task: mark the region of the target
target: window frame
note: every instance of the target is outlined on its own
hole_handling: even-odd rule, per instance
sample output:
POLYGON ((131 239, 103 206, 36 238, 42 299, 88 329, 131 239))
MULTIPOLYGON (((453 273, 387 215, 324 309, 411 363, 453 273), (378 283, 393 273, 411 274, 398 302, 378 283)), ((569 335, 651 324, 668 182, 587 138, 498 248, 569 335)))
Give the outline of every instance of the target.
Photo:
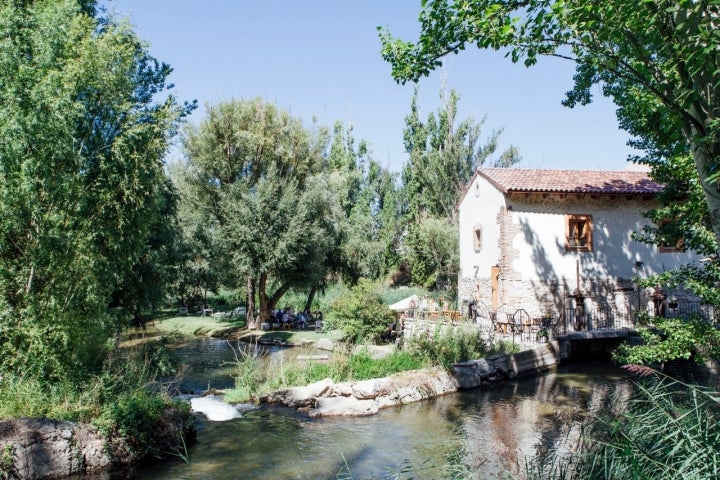
POLYGON ((472 230, 473 240, 473 248, 475 253, 479 253, 482 251, 483 243, 483 230, 481 225, 475 225, 472 230))
MULTIPOLYGON (((680 237, 674 239, 674 245, 664 244, 660 243, 657 245, 659 253, 679 253, 684 252, 684 239, 681 235, 680 237)), ((658 222, 658 234, 660 233, 659 231, 662 227, 664 225, 672 223, 672 219, 667 218, 658 222)))
POLYGON ((592 215, 586 214, 565 214, 565 245, 566 251, 583 252, 589 252, 593 251, 593 226, 592 215), (570 234, 575 230, 574 226, 579 223, 583 223, 583 231, 584 235, 576 237, 570 234), (575 238, 585 238, 583 245, 572 245, 571 239, 575 238))

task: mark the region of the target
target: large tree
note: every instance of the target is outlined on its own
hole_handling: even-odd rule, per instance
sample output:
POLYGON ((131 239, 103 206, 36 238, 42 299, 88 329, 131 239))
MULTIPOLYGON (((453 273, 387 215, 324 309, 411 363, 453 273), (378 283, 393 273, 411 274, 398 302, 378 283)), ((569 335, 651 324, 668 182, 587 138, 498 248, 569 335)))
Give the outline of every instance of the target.
POLYGON ((164 201, 163 154, 180 118, 189 111, 168 94, 160 104, 154 101, 155 94, 165 91, 169 67, 150 56, 144 43, 124 23, 97 17, 94 1, 40 0, 0 3, 0 174, 0 351, 0 371, 23 372, 50 380, 82 377, 100 358, 108 337, 118 326, 107 311, 113 292, 126 283, 146 251, 153 226, 164 201))
MULTIPOLYGON (((457 116, 459 96, 453 89, 448 93, 444 88, 440 94, 442 104, 437 112, 431 112, 425 121, 421 120, 417 102, 417 88, 411 103, 410 113, 405 117, 404 142, 409 158, 403 168, 404 216, 406 227, 404 242, 404 262, 409 267, 413 282, 429 287, 444 289, 453 284, 458 270, 457 212, 456 208, 462 193, 478 168, 495 157, 501 130, 493 130, 484 142, 480 141, 484 119, 478 121, 472 118, 458 121, 457 116)), ((516 147, 510 147, 494 159, 493 167, 510 167, 521 160, 516 147)))
MULTIPOLYGON (((470 118, 459 121, 457 117, 459 94, 453 90, 448 93, 444 88, 440 93, 441 105, 437 112, 431 112, 425 121, 421 120, 417 100, 417 88, 411 102, 410 113, 405 117, 404 140, 405 148, 409 156, 402 173, 408 212, 411 221, 417 221, 424 216, 445 217, 450 224, 457 225, 456 208, 461 194, 477 169, 482 166, 495 155, 501 130, 493 130, 485 141, 481 142, 482 129, 485 119, 477 120, 470 118)), ((492 162, 494 167, 509 167, 521 161, 516 147, 509 147, 492 162)))
POLYGON ((342 124, 336 123, 328 159, 330 166, 344 179, 343 186, 338 192, 343 208, 344 220, 340 225, 337 247, 335 251, 333 272, 349 283, 354 285, 362 278, 377 280, 385 276, 397 263, 397 252, 402 230, 400 223, 400 202, 397 176, 374 160, 368 144, 362 140, 356 147, 351 126, 343 128, 342 124))
POLYGON ((195 189, 194 198, 188 199, 207 212, 207 227, 221 242, 227 270, 236 270, 248 289, 248 322, 255 326, 262 320, 267 320, 271 311, 290 287, 301 289, 314 285, 327 274, 328 263, 326 258, 334 243, 337 212, 333 209, 338 203, 334 197, 336 179, 326 171, 325 153, 327 146, 327 132, 322 128, 314 130, 305 126, 302 121, 272 104, 258 98, 224 102, 208 108, 207 116, 199 126, 188 128, 184 141, 187 160, 187 170, 195 189), (259 301, 260 318, 256 319, 253 315, 256 295, 259 301))
POLYGON ((394 78, 401 82, 418 79, 440 65, 444 56, 474 46, 483 49, 503 50, 515 61, 522 61, 530 67, 542 55, 565 58, 576 63, 575 87, 568 97, 569 104, 590 102, 590 87, 598 83, 604 85, 604 93, 614 97, 630 93, 661 105, 663 114, 672 118, 688 147, 702 190, 714 236, 720 239, 720 123, 717 118, 720 107, 720 6, 715 2, 687 1, 651 1, 613 0, 601 2, 572 0, 534 0, 512 1, 477 0, 426 0, 420 15, 421 33, 416 43, 395 39, 385 30, 380 30, 383 57, 391 63, 394 78))

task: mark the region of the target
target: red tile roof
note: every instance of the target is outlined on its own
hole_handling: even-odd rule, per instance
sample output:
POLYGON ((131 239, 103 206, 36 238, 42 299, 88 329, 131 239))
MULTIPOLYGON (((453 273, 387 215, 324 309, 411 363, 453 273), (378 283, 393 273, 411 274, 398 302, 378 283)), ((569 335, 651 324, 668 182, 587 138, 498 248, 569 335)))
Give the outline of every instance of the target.
POLYGON ((654 195, 660 192, 663 187, 648 177, 647 173, 634 171, 597 171, 575 170, 549 170, 505 168, 481 168, 477 172, 504 193, 517 192, 591 193, 600 194, 631 194, 654 195))

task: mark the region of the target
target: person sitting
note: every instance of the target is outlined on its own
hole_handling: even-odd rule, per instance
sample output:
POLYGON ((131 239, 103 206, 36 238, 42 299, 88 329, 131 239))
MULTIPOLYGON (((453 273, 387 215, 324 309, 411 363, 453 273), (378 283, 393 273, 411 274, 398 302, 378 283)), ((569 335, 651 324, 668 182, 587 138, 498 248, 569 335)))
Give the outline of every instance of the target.
POLYGON ((291 309, 288 307, 283 311, 281 319, 282 328, 285 329, 291 329, 293 325, 293 320, 291 312, 291 309))
POLYGON ((396 322, 393 321, 393 322, 388 325, 387 329, 381 336, 382 341, 390 342, 394 341, 396 338, 398 333, 396 329, 396 322))
POLYGON ((306 312, 301 312, 297 314, 296 319, 296 324, 297 328, 303 329, 306 328, 307 324, 307 317, 305 313, 306 312))

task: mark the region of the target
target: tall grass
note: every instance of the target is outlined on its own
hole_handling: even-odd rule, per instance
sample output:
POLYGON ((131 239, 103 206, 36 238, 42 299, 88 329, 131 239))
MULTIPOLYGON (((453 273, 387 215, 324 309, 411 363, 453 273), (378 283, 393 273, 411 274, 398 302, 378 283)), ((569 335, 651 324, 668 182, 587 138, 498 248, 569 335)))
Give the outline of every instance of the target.
POLYGON ((434 330, 431 334, 413 336, 406 340, 405 348, 414 355, 424 360, 429 364, 438 365, 450 370, 452 364, 473 359, 485 358, 494 348, 492 343, 484 339, 480 331, 476 329, 461 329, 445 328, 434 330))
MULTIPOLYGON (((579 453, 572 459, 551 459, 543 463, 531 462, 526 470, 529 479, 628 479, 632 478, 680 480, 720 478, 720 394, 700 386, 683 383, 655 372, 651 376, 636 383, 636 393, 624 414, 619 416, 607 414, 596 416, 585 426, 579 453)), ((637 367, 635 371, 649 373, 649 368, 637 367)))
POLYGON ((175 372, 176 366, 166 346, 159 342, 149 342, 129 348, 117 348, 109 352, 100 371, 80 382, 48 382, 43 379, 21 374, 6 374, 0 377, 0 418, 41 417, 58 420, 91 420, 98 416, 103 406, 116 400, 125 393, 142 390, 163 398, 169 397, 168 391, 174 387, 174 382, 160 383, 159 378, 175 372))

